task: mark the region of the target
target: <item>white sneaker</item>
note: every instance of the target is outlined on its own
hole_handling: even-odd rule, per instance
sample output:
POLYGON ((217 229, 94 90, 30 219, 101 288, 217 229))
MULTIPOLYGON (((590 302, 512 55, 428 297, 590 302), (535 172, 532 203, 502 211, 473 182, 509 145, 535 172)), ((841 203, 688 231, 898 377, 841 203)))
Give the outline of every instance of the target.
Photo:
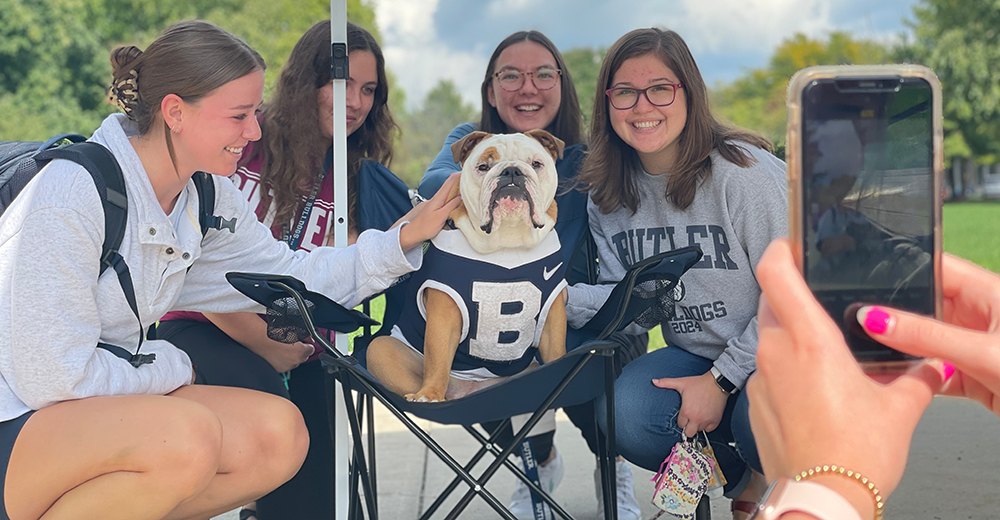
MULTIPOLYGON (((618 520, 641 520, 641 510, 635 496, 633 471, 629 463, 622 461, 616 461, 616 497, 618 520)), ((600 466, 594 470, 594 478, 598 502, 597 515, 597 520, 604 520, 605 517, 600 466)))
MULTIPOLYGON (((533 520, 535 516, 533 510, 530 489, 521 479, 516 479, 515 489, 508 508, 512 514, 520 520, 533 520)), ((548 464, 538 466, 539 486, 546 492, 551 494, 561 481, 564 474, 563 459, 554 446, 555 456, 548 464)), ((552 514, 548 505, 543 503, 546 518, 552 518, 552 514)), ((522 470, 524 469, 522 462, 522 470)))

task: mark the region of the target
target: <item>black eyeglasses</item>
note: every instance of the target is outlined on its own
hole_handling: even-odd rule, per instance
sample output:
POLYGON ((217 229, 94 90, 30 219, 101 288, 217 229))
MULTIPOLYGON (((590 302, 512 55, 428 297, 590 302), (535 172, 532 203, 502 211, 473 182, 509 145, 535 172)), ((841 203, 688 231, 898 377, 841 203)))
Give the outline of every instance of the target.
POLYGON ((535 71, 523 72, 516 69, 505 69, 494 73, 493 75, 498 81, 502 89, 509 92, 514 92, 519 90, 524 84, 525 76, 531 76, 533 85, 539 90, 549 90, 557 84, 562 70, 545 67, 541 67, 535 71))
POLYGON ((684 87, 683 83, 664 83, 650 86, 644 89, 640 89, 629 87, 618 87, 605 90, 606 94, 612 106, 616 109, 621 110, 625 110, 633 108, 638 102, 640 95, 644 95, 649 103, 655 106, 667 106, 673 103, 675 99, 677 90, 684 87))

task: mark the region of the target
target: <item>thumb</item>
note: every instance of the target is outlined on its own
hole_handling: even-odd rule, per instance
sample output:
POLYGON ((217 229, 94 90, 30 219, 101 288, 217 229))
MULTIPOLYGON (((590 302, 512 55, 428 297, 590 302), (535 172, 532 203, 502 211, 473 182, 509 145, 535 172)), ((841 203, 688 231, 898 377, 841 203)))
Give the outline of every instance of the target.
POLYGON ((443 209, 448 213, 455 209, 462 203, 462 198, 460 194, 449 201, 444 205, 442 209, 443 209))
POLYGON ((304 349, 310 351, 308 355, 310 356, 314 354, 316 352, 317 348, 314 344, 303 342, 299 342, 299 343, 304 349))
POLYGON ((888 385, 887 389, 892 397, 895 409, 903 412, 903 416, 895 419, 904 421, 908 428, 914 429, 923 413, 931 402, 935 394, 939 393, 943 387, 948 375, 945 370, 942 362, 938 360, 932 360, 917 365, 888 385))
POLYGON ((684 378, 660 378, 658 379, 652 379, 653 385, 659 388, 668 389, 672 389, 680 391, 684 388, 684 378))

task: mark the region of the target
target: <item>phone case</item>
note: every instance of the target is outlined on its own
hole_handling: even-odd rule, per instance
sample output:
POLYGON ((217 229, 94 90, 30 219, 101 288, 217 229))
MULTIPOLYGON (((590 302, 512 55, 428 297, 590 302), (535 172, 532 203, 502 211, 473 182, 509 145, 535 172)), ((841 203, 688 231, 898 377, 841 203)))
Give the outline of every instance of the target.
MULTIPOLYGON (((816 66, 803 69, 794 74, 789 83, 787 93, 786 159, 789 197, 789 237, 795 262, 800 272, 804 272, 803 263, 804 244, 801 239, 803 230, 802 171, 802 139, 803 91, 814 80, 836 78, 877 78, 889 76, 913 77, 923 79, 932 87, 932 120, 934 224, 934 249, 933 253, 935 296, 935 318, 942 318, 941 276, 943 145, 941 85, 935 73, 926 67, 918 65, 842 65, 838 66, 816 66)), ((898 373, 906 370, 920 360, 886 362, 861 362, 862 368, 869 373, 898 373)))

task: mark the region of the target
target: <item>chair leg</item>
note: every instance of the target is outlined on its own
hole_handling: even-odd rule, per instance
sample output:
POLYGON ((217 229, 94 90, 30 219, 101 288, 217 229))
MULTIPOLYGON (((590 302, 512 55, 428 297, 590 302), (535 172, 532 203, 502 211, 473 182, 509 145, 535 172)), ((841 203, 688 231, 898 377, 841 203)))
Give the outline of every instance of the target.
MULTIPOLYGON (((349 466, 348 495, 350 501, 350 505, 348 513, 348 519, 352 520, 357 519, 362 519, 363 517, 361 500, 358 491, 360 475, 360 466, 357 462, 358 458, 356 452, 357 448, 355 439, 354 446, 351 446, 351 454, 349 466)), ((347 401, 348 414, 353 414, 347 401)), ((357 410, 357 413, 363 413, 363 410, 357 410)))
MULTIPOLYGON (((506 447, 499 457, 479 476, 479 482, 485 484, 502 465, 531 429, 535 426, 545 410, 547 410, 586 364, 595 353, 591 352, 582 356, 576 363, 573 368, 546 398, 538 409, 516 435, 510 445, 506 447)), ((454 520, 473 498, 476 490, 471 490, 466 493, 445 520, 454 520)))
POLYGON ((404 413, 395 407, 389 399, 378 389, 369 383, 361 376, 352 374, 351 377, 365 387, 366 391, 383 403, 390 412, 453 471, 461 477, 470 487, 470 494, 479 494, 504 520, 517 520, 490 491, 484 488, 482 483, 471 475, 426 432, 404 413))
POLYGON ((696 509, 695 514, 695 520, 711 520, 711 509, 710 500, 708 496, 704 495, 700 501, 696 509))
MULTIPOLYGON (((351 447, 351 454, 350 475, 348 496, 351 497, 351 507, 347 517, 350 519, 363 519, 361 495, 358 491, 359 485, 363 485, 359 481, 361 477, 361 468, 366 466, 363 457, 364 453, 361 449, 361 443, 356 437, 351 447)), ((359 423, 364 421, 365 411, 363 403, 363 395, 359 393, 355 404, 356 416, 359 423)), ((350 392, 345 392, 345 403, 350 392)), ((350 414, 350 407, 347 408, 350 414)))
MULTIPOLYGON (((606 437, 598 431, 598 457, 601 479, 601 490, 602 502, 604 505, 604 510, 605 518, 608 518, 608 509, 609 495, 612 491, 612 486, 609 482, 607 477, 610 471, 609 464, 610 466, 606 437)), ((595 411, 595 424, 596 422, 596 413, 600 413, 600 411, 595 411)))
POLYGON ((369 458, 368 465, 371 482, 372 495, 377 498, 376 455, 375 443, 376 439, 375 436, 374 413, 375 415, 374 401, 371 395, 366 395, 365 400, 366 405, 369 412, 368 419, 368 454, 369 458))
MULTIPOLYGON (((499 453, 490 449, 493 443, 493 439, 510 423, 509 419, 502 422, 495 431, 491 434, 489 439, 483 438, 472 426, 464 426, 464 428, 478 440, 482 446, 464 467, 465 471, 470 472, 475 465, 489 452, 499 453)), ((452 493, 462 481, 461 477, 456 476, 445 489, 421 516, 419 520, 428 520, 452 493)))
MULTIPOLYGON (((345 404, 348 408, 347 414, 353 440, 353 464, 359 473, 367 507, 369 520, 377 520, 377 497, 373 495, 373 490, 366 464, 364 450, 364 444, 357 412, 352 399, 350 383, 346 381, 341 381, 345 404)), ((356 479, 352 479, 352 488, 350 496, 357 497, 356 479)))
POLYGON ((617 457, 615 429, 614 386, 616 375, 616 356, 612 355, 606 359, 605 367, 605 381, 606 405, 605 409, 607 428, 605 443, 605 460, 606 473, 602 473, 604 500, 605 518, 617 520, 617 494, 616 461, 617 457))
MULTIPOLYGON (((337 423, 336 418, 336 409, 335 377, 331 367, 326 367, 325 374, 325 388, 329 426, 331 438, 332 446, 336 446, 338 441, 336 433, 336 427, 337 423)), ((339 511, 337 501, 337 486, 335 477, 333 487, 330 491, 333 499, 334 512, 339 511)), ((334 448, 331 463, 336 473, 337 466, 337 453, 334 448)))
MULTIPOLYGON (((509 456, 504 462, 504 466, 508 468, 514 476, 526 484, 530 490, 536 493, 549 505, 553 512, 566 519, 571 520, 572 516, 553 500, 550 495, 539 488, 523 471, 520 466, 510 461, 509 456)), ((496 448, 496 444, 493 441, 495 434, 488 440, 472 428, 466 428, 482 445, 492 444, 494 448, 489 451, 498 457, 503 451, 496 448)))

